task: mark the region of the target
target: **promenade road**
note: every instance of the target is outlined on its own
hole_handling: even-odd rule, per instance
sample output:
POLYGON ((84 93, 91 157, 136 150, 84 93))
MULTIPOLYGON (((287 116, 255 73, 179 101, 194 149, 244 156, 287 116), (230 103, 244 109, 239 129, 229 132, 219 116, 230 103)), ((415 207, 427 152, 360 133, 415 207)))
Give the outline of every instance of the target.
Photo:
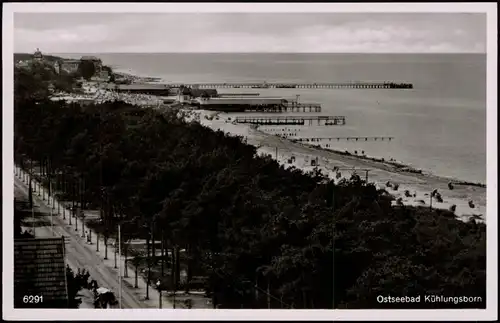
MULTIPOLYGON (((63 220, 62 213, 57 215, 57 206, 53 210, 53 229, 51 229, 50 220, 50 209, 47 201, 43 201, 37 194, 33 194, 33 199, 38 211, 43 214, 42 219, 37 219, 37 222, 43 221, 44 226, 35 227, 35 235, 38 237, 48 237, 64 235, 66 240, 66 260, 70 267, 75 268, 87 269, 91 275, 91 279, 95 279, 100 286, 108 288, 114 292, 118 299, 119 293, 119 284, 118 269, 114 269, 114 251, 108 249, 108 259, 104 260, 104 242, 101 237, 100 243, 103 249, 99 252, 96 252, 96 236, 92 237, 92 244, 88 244, 85 238, 81 237, 81 220, 79 224, 79 230, 75 231, 74 220, 73 218, 73 226, 69 226, 69 216, 66 216, 66 220, 63 220)), ((159 295, 158 291, 150 287, 149 290, 149 300, 145 300, 146 290, 146 282, 142 279, 138 279, 138 288, 134 288, 134 281, 133 268, 129 266, 129 277, 122 280, 122 308, 158 308, 159 300, 159 295)), ((16 193, 28 197, 28 183, 23 182, 20 175, 15 177, 14 183, 16 193)), ((162 301, 163 308, 172 308, 172 304, 163 294, 162 301)), ((124 260, 119 258, 119 268, 124 268, 124 260)), ((23 170, 16 169, 22 174, 23 170)), ((61 213, 63 206, 61 203, 61 213)), ((88 232, 88 227, 84 229, 88 232)))

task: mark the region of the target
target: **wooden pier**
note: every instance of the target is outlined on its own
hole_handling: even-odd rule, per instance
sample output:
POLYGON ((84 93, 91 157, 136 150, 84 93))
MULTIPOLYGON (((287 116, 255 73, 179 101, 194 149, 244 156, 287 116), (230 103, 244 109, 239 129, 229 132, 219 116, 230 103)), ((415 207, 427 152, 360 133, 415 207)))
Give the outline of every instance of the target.
POLYGON ((288 89, 286 88, 295 89, 413 89, 413 83, 381 82, 352 82, 330 83, 321 82, 315 83, 280 83, 276 82, 250 83, 231 82, 229 83, 193 83, 189 84, 171 83, 167 85, 174 87, 179 87, 183 86, 193 88, 205 89, 210 88, 245 88, 268 89, 288 89))
POLYGON ((296 101, 292 101, 287 104, 287 105, 283 107, 283 111, 286 112, 321 112, 321 105, 316 103, 297 103, 296 101))
POLYGON ((255 108, 245 109, 245 112, 268 112, 272 113, 293 112, 321 112, 321 105, 316 103, 297 103, 294 101, 281 105, 277 106, 273 106, 262 108, 255 108))
POLYGON ((315 120, 318 125, 346 125, 346 120, 344 116, 276 116, 264 117, 243 116, 241 117, 236 117, 234 122, 241 123, 253 124, 262 125, 307 125, 314 125, 315 120))
POLYGON ((221 97, 251 97, 260 96, 260 93, 219 93, 218 96, 221 97))
POLYGON ((382 136, 364 137, 354 137, 350 136, 352 137, 331 137, 321 138, 315 137, 307 138, 301 137, 303 138, 294 138, 294 140, 304 142, 304 141, 309 142, 314 142, 326 140, 331 141, 335 140, 338 141, 342 140, 351 141, 391 141, 395 138, 393 137, 382 136))

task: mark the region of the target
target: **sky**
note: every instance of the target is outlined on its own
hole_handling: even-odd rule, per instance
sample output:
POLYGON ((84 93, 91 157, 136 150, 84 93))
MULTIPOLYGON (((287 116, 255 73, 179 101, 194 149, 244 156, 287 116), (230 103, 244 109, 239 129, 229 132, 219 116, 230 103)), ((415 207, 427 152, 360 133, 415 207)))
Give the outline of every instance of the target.
POLYGON ((246 52, 369 53, 486 53, 486 14, 474 13, 134 13, 14 13, 14 52, 34 52, 38 47, 44 53, 169 52, 246 52))

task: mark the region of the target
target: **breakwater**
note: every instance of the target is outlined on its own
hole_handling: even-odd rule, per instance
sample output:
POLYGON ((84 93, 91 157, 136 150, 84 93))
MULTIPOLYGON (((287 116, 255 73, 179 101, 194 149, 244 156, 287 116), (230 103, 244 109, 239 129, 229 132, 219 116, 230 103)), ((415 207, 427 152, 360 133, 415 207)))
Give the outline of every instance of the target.
POLYGON ((219 92, 218 97, 251 97, 260 96, 260 93, 220 93, 219 92))
POLYGON ((243 123, 261 125, 312 125, 316 122, 317 125, 324 125, 328 126, 339 125, 346 125, 346 120, 345 116, 272 116, 266 117, 258 116, 243 116, 241 117, 236 117, 235 120, 236 123, 243 123))
POLYGON ((342 140, 351 141, 391 141, 395 138, 394 137, 382 136, 374 136, 368 137, 360 136, 362 137, 354 136, 350 136, 346 137, 313 137, 307 138, 303 137, 301 138, 294 138, 294 140, 301 142, 309 142, 326 141, 330 141, 334 140, 338 141, 342 140))
POLYGON ((269 112, 273 113, 290 112, 321 112, 321 105, 314 103, 302 103, 290 102, 285 104, 279 105, 275 105, 267 107, 260 107, 256 106, 251 108, 246 108, 244 112, 269 112))
POLYGON ((229 83, 200 83, 182 84, 172 83, 167 85, 174 87, 179 87, 183 86, 185 87, 202 89, 217 88, 254 88, 263 89, 270 88, 274 89, 278 88, 309 89, 413 89, 413 83, 379 82, 353 82, 331 83, 288 83, 265 82, 261 83, 247 83, 231 82, 229 83))

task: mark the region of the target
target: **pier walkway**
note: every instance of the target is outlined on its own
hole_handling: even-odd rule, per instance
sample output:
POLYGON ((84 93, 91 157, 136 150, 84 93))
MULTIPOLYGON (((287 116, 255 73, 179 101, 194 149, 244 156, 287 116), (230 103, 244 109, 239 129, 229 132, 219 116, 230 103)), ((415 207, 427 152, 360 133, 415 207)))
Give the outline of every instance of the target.
POLYGON ((286 104, 281 105, 277 105, 263 108, 253 107, 255 108, 249 108, 245 109, 245 112, 268 112, 272 113, 291 112, 321 112, 321 105, 316 103, 297 103, 293 101, 286 104))
POLYGON ((317 125, 345 125, 346 121, 345 116, 271 116, 267 117, 257 116, 243 116, 241 117, 236 117, 235 120, 236 123, 244 123, 262 125, 307 125, 313 125, 316 120, 317 125))
POLYGON ((221 97, 251 97, 260 96, 260 93, 219 93, 218 96, 221 97))
POLYGON ((247 83, 231 82, 229 83, 190 83, 192 84, 169 83, 168 85, 172 87, 179 87, 183 86, 193 88, 205 89, 210 88, 255 88, 264 89, 268 88, 275 89, 279 88, 310 89, 413 89, 413 83, 378 82, 353 82, 331 83, 281 83, 273 82, 269 83, 265 82, 261 83, 247 83))
POLYGON ((330 141, 334 140, 341 141, 339 140, 354 141, 391 141, 395 138, 393 137, 382 136, 364 137, 354 137, 350 136, 352 137, 327 137, 323 138, 319 137, 315 137, 305 138, 306 137, 298 138, 294 138, 294 140, 303 142, 304 141, 311 142, 327 140, 330 141))

